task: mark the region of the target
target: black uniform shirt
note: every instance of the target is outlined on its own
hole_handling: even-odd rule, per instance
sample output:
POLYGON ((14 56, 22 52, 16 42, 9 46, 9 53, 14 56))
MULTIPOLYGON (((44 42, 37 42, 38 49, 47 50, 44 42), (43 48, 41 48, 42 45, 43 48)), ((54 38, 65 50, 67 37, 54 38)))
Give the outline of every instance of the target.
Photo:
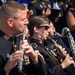
MULTIPOLYGON (((62 68, 60 64, 58 64, 57 60, 52 56, 50 55, 46 52, 44 44, 38 40, 37 40, 33 38, 31 38, 30 42, 33 47, 35 50, 39 50, 39 51, 43 56, 47 65, 49 70, 52 75, 63 75, 63 73, 64 73, 62 68)), ((48 73, 48 75, 49 75, 49 74, 48 73)))
MULTIPOLYGON (((55 42, 60 45, 64 48, 65 48, 65 49, 67 52, 68 53, 72 56, 72 52, 71 51, 64 43, 61 38, 57 38, 53 39, 53 40, 57 41, 55 42)), ((72 65, 68 66, 68 67, 64 69, 64 72, 69 73, 71 75, 75 75, 75 67, 72 65)), ((47 45, 47 47, 53 49, 54 45, 54 42, 53 44, 51 40, 52 40, 52 39, 48 39, 46 40, 45 41, 45 45, 47 45)))
MULTIPOLYGON (((11 55, 13 52, 15 52, 15 49, 17 50, 19 50, 19 43, 21 38, 21 36, 11 37, 8 36, 4 33, 2 31, 0 31, 0 75, 7 75, 5 74, 4 67, 7 62, 8 59, 8 55, 11 55), (13 43, 15 44, 13 45, 13 43), (16 45, 16 46, 15 45, 16 45), (16 48, 15 47, 16 47, 16 48)), ((36 64, 30 59, 30 64, 29 65, 26 65, 23 63, 23 74, 22 75, 25 75, 26 74, 26 75, 31 75, 34 74, 34 75, 48 75, 46 74, 47 72, 46 66, 42 59, 40 56, 38 57, 39 58, 39 63, 36 64)), ((21 75, 19 72, 18 65, 15 67, 10 71, 9 75, 21 75)))

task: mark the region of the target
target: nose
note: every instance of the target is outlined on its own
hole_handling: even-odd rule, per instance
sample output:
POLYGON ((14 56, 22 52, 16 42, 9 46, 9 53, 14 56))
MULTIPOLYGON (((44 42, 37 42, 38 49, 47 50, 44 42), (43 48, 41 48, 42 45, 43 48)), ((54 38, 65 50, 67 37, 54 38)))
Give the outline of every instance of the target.
POLYGON ((49 27, 48 32, 50 32, 50 28, 49 27))
POLYGON ((25 19, 24 24, 25 25, 29 24, 29 23, 28 19, 25 19))
POLYGON ((47 35, 49 35, 49 32, 51 31, 47 30, 47 35))

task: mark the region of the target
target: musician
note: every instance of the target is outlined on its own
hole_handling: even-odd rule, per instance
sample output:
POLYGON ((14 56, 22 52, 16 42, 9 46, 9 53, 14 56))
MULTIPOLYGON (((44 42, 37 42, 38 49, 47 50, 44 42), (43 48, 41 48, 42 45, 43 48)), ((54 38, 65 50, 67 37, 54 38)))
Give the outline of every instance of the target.
MULTIPOLYGON (((48 29, 49 33, 48 39, 45 40, 45 45, 46 45, 52 49, 54 48, 54 45, 52 41, 51 42, 52 39, 55 40, 56 43, 60 45, 64 48, 65 48, 65 49, 70 55, 71 57, 72 55, 72 51, 66 46, 62 40, 62 38, 66 37, 65 36, 61 36, 58 32, 55 36, 56 30, 54 26, 53 22, 50 22, 50 26, 49 24, 50 28, 48 29)), ((71 75, 75 75, 75 69, 73 65, 70 65, 67 69, 70 74, 71 75)), ((63 35, 65 32, 62 33, 62 34, 63 35)), ((66 34, 66 36, 67 36, 67 35, 66 34)))
MULTIPOLYGON (((49 27, 51 28, 48 29, 49 35, 47 39, 47 40, 44 41, 49 42, 49 39, 53 39, 58 43, 62 45, 62 47, 64 47, 69 51, 67 52, 71 53, 69 49, 68 49, 64 43, 61 38, 64 38, 66 36, 61 36, 61 33, 60 35, 57 31, 56 33, 56 27, 55 29, 54 24, 51 20, 50 23, 49 27)), ((62 35, 63 35, 63 34, 62 33, 62 35)))
MULTIPOLYGON (((51 74, 52 75, 64 75, 65 72, 64 71, 65 68, 74 63, 75 62, 71 59, 73 58, 68 55, 67 56, 63 61, 61 60, 62 61, 61 64, 59 64, 58 59, 54 56, 52 55, 54 54, 51 54, 48 50, 50 49, 48 47, 44 45, 44 40, 46 40, 49 34, 48 31, 50 22, 48 18, 45 16, 36 16, 32 18, 29 20, 28 28, 30 33, 30 42, 34 49, 37 50, 35 49, 39 50, 39 51, 43 56, 48 67, 49 71, 48 75, 49 75, 50 72, 51 74), (49 52, 49 54, 47 53, 49 52)), ((63 50, 64 50, 64 48, 60 48, 63 50)))
POLYGON ((7 1, 7 2, 3 4, 0 10, 0 75, 33 75, 31 74, 38 75, 46 75, 47 71, 46 66, 44 62, 44 61, 40 55, 39 53, 38 55, 39 51, 38 53, 35 51, 33 49, 28 43, 27 40, 23 40, 22 43, 22 45, 20 46, 20 41, 21 41, 23 37, 20 36, 22 36, 21 33, 23 33, 24 29, 24 25, 27 25, 28 23, 27 14, 28 10, 25 7, 25 6, 14 1, 7 1), (19 64, 19 59, 23 57, 22 61, 25 61, 24 59, 26 59, 26 58, 25 54, 26 55, 29 57, 29 61, 30 63, 26 65, 26 64, 27 63, 23 62, 22 66, 23 64, 22 68, 19 64), (19 68, 20 66, 22 69, 22 70, 20 73, 19 68), (21 51, 20 47, 23 49, 21 51))

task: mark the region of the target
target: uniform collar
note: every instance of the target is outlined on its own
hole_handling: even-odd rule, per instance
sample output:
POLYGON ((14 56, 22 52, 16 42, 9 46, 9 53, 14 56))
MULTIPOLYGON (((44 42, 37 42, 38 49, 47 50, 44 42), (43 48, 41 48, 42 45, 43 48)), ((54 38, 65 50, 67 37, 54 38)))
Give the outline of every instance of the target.
POLYGON ((44 46, 44 43, 39 40, 32 38, 30 40, 31 43, 35 43, 41 46, 44 46))
POLYGON ((12 41, 14 38, 15 37, 11 37, 6 34, 2 31, 0 29, 0 37, 5 38, 3 39, 12 41))

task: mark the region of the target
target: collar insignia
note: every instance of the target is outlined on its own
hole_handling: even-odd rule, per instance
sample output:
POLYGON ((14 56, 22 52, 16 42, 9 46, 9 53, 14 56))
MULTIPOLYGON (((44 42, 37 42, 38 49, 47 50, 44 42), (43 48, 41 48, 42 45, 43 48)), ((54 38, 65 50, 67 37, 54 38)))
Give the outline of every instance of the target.
POLYGON ((4 39, 8 40, 10 37, 6 35, 4 35, 4 39))

